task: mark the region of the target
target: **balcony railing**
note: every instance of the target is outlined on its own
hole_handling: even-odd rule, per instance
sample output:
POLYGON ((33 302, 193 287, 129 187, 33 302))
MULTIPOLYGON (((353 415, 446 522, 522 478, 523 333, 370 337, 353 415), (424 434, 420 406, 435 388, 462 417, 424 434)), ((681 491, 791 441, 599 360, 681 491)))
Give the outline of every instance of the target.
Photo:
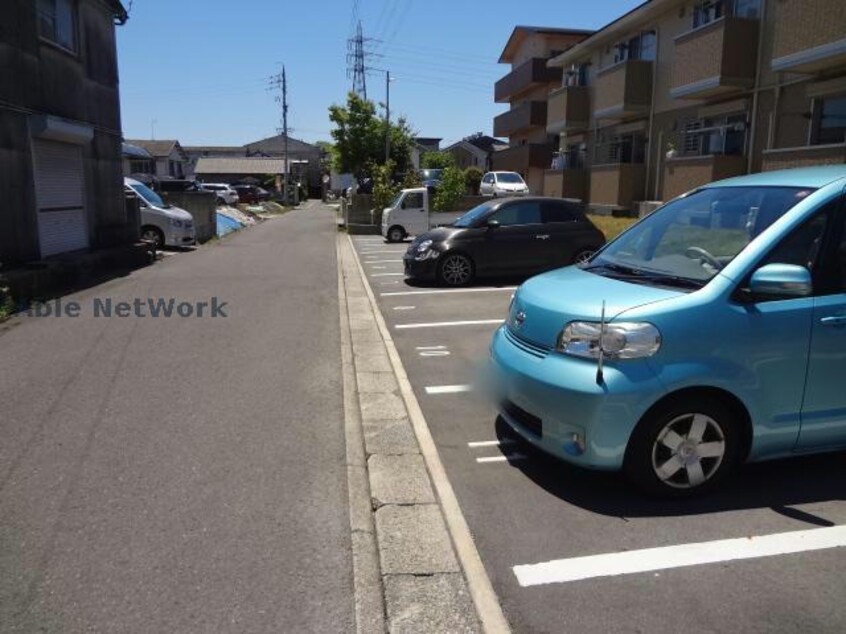
POLYGON ((806 167, 822 165, 841 165, 846 163, 846 144, 839 144, 808 146, 765 150, 763 154, 763 161, 762 170, 767 171, 800 167, 806 167))
POLYGON ((600 119, 615 119, 647 113, 651 105, 652 89, 652 72, 653 62, 646 60, 627 60, 602 70, 598 73, 595 91, 594 117, 600 119))
POLYGON ((561 80, 563 70, 559 67, 548 68, 546 58, 531 58, 495 83, 495 102, 505 102, 533 88, 561 80))
POLYGON ((553 149, 551 144, 539 143, 527 143, 493 153, 492 161, 494 170, 524 172, 530 168, 547 168, 551 163, 553 149))
POLYGON ((547 119, 547 133, 552 134, 557 134, 564 131, 573 131, 587 128, 590 116, 589 107, 589 92, 587 86, 568 86, 556 90, 550 93, 548 102, 547 119))
POLYGON ((742 156, 714 155, 691 156, 668 159, 665 165, 663 185, 663 200, 669 200, 697 187, 715 181, 746 173, 747 159, 742 156))
POLYGON ((816 0, 811 4, 794 0, 779 2, 776 6, 772 59, 772 69, 776 71, 812 72, 846 63, 846 28, 844 28, 844 6, 842 0, 816 0))
POLYGON ((675 59, 670 93, 672 97, 696 99, 747 88, 753 86, 756 69, 758 28, 758 20, 728 16, 675 37, 675 59))
POLYGON ((529 101, 498 116, 494 120, 494 136, 501 137, 506 137, 533 127, 545 126, 547 114, 547 103, 542 101, 529 101))

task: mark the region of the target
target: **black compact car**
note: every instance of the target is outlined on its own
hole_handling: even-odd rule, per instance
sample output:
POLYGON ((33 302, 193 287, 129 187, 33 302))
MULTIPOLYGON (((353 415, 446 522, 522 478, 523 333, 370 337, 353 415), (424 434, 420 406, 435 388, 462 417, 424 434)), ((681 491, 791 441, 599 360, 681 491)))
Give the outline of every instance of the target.
POLYGON ((436 228, 421 235, 412 242, 404 256, 404 266, 406 277, 433 280, 449 286, 469 285, 477 276, 515 276, 530 275, 584 261, 605 243, 604 234, 585 216, 583 203, 567 199, 532 197, 493 200, 480 205, 466 213, 450 226, 436 228))

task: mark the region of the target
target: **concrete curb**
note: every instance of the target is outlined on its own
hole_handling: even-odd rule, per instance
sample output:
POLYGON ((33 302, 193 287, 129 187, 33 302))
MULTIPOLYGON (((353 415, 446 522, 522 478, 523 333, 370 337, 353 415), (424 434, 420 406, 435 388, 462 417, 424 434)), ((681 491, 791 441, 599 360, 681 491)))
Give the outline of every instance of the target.
POLYGON ((346 456, 354 585, 356 634, 382 634, 386 631, 384 598, 376 537, 371 504, 370 489, 364 445, 364 435, 357 397, 357 389, 346 291, 340 246, 340 241, 336 245, 342 362, 343 399, 345 418, 346 456))
POLYGON ((354 366, 369 390, 374 381, 373 372, 379 372, 384 393, 381 398, 365 393, 359 393, 365 439, 367 454, 382 453, 370 450, 385 445, 370 441, 368 427, 379 427, 399 437, 396 428, 410 426, 417 445, 388 453, 421 455, 428 476, 422 481, 418 462, 411 458, 394 460, 370 457, 374 468, 368 471, 369 485, 380 498, 372 500, 378 508, 375 519, 389 631, 394 632, 475 632, 481 629, 488 634, 507 634, 510 628, 486 572, 421 410, 350 237, 339 236, 339 266, 349 293, 350 285, 362 287, 349 302, 350 330, 356 348, 363 352, 354 354, 354 366), (434 488, 438 504, 429 503, 430 487, 434 488), (374 416, 383 416, 387 425, 379 426, 374 416), (397 400, 405 406, 397 408, 397 400))

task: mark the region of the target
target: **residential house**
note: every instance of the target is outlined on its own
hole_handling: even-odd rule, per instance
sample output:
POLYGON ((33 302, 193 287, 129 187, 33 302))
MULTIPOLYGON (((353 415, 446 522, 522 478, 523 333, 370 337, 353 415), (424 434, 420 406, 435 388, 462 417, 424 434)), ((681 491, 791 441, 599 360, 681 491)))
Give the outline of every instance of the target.
POLYGON ((153 175, 159 179, 167 178, 180 179, 186 178, 188 170, 189 158, 185 151, 177 140, 127 140, 128 144, 144 149, 153 157, 155 168, 153 175))
POLYGON ((185 167, 186 173, 186 178, 191 179, 195 178, 195 170, 197 163, 200 158, 218 158, 229 157, 234 158, 247 156, 246 148, 243 146, 182 146, 188 158, 188 161, 185 167))
MULTIPOLYGON (((229 183, 243 182, 247 178, 256 179, 264 185, 269 185, 264 181, 269 177, 274 177, 274 185, 278 191, 282 191, 282 184, 283 176, 288 170, 284 159, 260 157, 200 157, 194 169, 196 177, 202 181, 212 183, 216 182, 229 183)), ((307 166, 307 161, 301 160, 290 160, 290 166, 295 174, 307 166)))
POLYGON ((411 149, 411 165, 416 169, 420 169, 422 157, 426 152, 440 152, 440 146, 441 138, 429 137, 414 137, 411 149))
POLYGON ((139 177, 145 179, 155 174, 155 159, 146 149, 124 142, 122 144, 123 172, 124 176, 131 177, 139 177))
MULTIPOLYGON (((294 176, 299 180, 306 183, 311 195, 319 197, 322 192, 322 181, 323 171, 322 160, 325 154, 321 148, 289 136, 287 146, 288 158, 291 162, 294 176), (301 167, 293 167, 297 164, 301 167)), ((285 136, 280 134, 275 136, 249 143, 244 146, 247 156, 254 156, 278 158, 284 158, 285 146, 285 136)))
POLYGON ((459 168, 464 169, 473 166, 485 172, 492 170, 494 152, 508 149, 508 144, 500 139, 485 135, 473 135, 453 144, 442 150, 454 156, 455 163, 459 168))
POLYGON ((112 247, 134 242, 138 236, 138 218, 127 214, 121 177, 121 132, 115 26, 126 21, 127 13, 119 0, 5 0, 0 25, 0 66, 4 70, 0 87, 0 190, 3 194, 3 204, 0 208, 0 262, 8 266, 75 250, 112 247))
POLYGON ((557 145, 555 137, 547 132, 547 100, 549 91, 560 86, 562 71, 560 67, 549 67, 546 62, 586 38, 593 31, 523 26, 516 26, 513 31, 498 61, 510 64, 511 71, 495 83, 494 96, 496 103, 509 103, 509 110, 494 119, 493 132, 495 137, 509 137, 509 149, 494 154, 493 169, 519 172, 523 176, 532 192, 538 193, 543 189, 545 169, 551 166, 553 150, 557 145))
POLYGON ((704 183, 736 175, 791 166, 846 162, 846 11, 841 0, 649 0, 550 61, 548 67, 562 70, 561 86, 549 95, 547 132, 559 134, 559 151, 555 167, 545 173, 545 194, 582 198, 597 208, 632 209, 641 201, 667 200, 704 183))

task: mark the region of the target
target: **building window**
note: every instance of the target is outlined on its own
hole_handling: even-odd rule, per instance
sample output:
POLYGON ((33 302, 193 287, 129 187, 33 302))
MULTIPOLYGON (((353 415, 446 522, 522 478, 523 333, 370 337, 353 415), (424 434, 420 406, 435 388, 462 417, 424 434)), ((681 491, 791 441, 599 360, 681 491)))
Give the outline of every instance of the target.
POLYGON ((687 121, 683 124, 678 146, 680 156, 686 156, 731 155, 736 156, 744 156, 746 149, 746 114, 736 114, 732 115, 687 121))
POLYGON ((619 43, 614 48, 614 63, 618 63, 623 61, 636 59, 654 61, 656 52, 656 35, 654 31, 646 31, 619 43))
POLYGON ((130 173, 135 174, 154 174, 153 163, 150 159, 130 159, 130 173))
POLYGON ((699 3, 694 6, 693 17, 693 27, 695 28, 715 21, 723 17, 724 13, 724 0, 707 0, 699 3))
POLYGON ((594 165, 611 164, 643 164, 645 157, 646 138, 642 133, 632 133, 634 134, 613 135, 600 134, 597 142, 594 147, 594 165))
POLYGON ((573 64, 571 68, 564 73, 563 82, 563 86, 567 87, 578 86, 588 86, 588 63, 573 64))
POLYGON ((732 15, 739 17, 756 19, 759 17, 760 5, 760 0, 734 0, 732 10, 732 15))
POLYGON ((38 0, 37 4, 39 31, 40 36, 70 51, 76 51, 75 9, 74 0, 38 0))
POLYGON ((814 109, 812 143, 817 145, 822 144, 834 144, 846 142, 846 95, 835 97, 825 98, 817 100, 814 109))
POLYGON ((168 171, 170 176, 176 178, 183 178, 183 172, 181 163, 177 161, 169 160, 169 167, 168 171))

